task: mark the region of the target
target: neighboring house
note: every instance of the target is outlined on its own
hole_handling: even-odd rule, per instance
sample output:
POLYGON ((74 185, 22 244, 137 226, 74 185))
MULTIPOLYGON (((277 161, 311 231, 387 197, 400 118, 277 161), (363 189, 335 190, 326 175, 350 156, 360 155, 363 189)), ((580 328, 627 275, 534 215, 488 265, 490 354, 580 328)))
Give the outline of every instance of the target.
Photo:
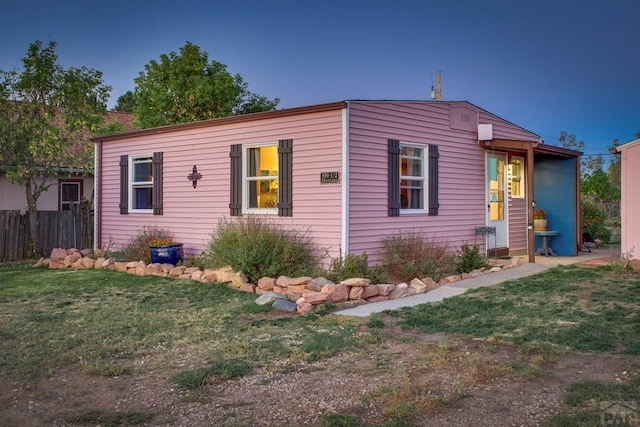
MULTIPOLYGON (((91 201, 93 196, 94 185, 93 172, 71 169, 61 163, 59 176, 54 180, 50 181, 51 185, 48 190, 41 195, 38 200, 38 210, 43 211, 69 210, 71 205, 79 202, 84 199, 91 201)), ((0 165, 0 210, 20 210, 23 214, 27 209, 25 186, 14 182, 6 176, 5 172, 0 165)), ((124 129, 129 130, 135 129, 132 124, 133 118, 130 113, 108 112, 104 123, 118 122, 124 129)), ((66 155, 72 156, 78 152, 77 145, 90 143, 86 140, 77 142, 66 155)))
POLYGON ((638 139, 617 147, 614 149, 621 154, 621 253, 624 257, 640 259, 640 191, 635 187, 640 181, 640 150, 640 139, 638 139))
POLYGON ((549 226, 560 233, 550 243, 559 255, 576 255, 579 247, 579 152, 545 145, 537 135, 466 102, 406 101, 348 101, 265 112, 96 137, 96 247, 121 247, 145 225, 155 225, 172 231, 187 253, 199 254, 210 240, 219 220, 247 214, 265 214, 281 225, 309 229, 317 245, 328 250, 329 257, 335 257, 341 252, 359 254, 367 250, 373 263, 380 261, 381 239, 407 229, 420 229, 436 240, 446 241, 453 252, 466 242, 485 244, 503 254, 528 254, 533 261, 536 244, 533 228, 533 201, 548 212, 549 226), (495 236, 478 235, 478 227, 497 227, 495 236))

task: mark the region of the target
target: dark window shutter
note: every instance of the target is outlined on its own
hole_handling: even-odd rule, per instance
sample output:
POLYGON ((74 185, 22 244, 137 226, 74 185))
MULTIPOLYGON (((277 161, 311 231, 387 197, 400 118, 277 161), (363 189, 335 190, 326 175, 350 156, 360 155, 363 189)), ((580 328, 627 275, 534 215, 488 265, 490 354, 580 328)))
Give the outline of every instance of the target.
POLYGON ((428 162, 428 215, 433 216, 437 216, 439 207, 438 196, 438 172, 439 154, 437 145, 429 145, 428 162))
POLYGON ((389 139, 388 142, 388 216, 399 216, 401 204, 400 203, 400 145, 399 140, 389 139))
POLYGON ((230 216, 240 216, 242 211, 242 144, 235 144, 230 146, 230 201, 229 205, 230 211, 230 216))
POLYGON ((278 145, 279 163, 279 169, 278 216, 285 216, 289 217, 293 216, 292 203, 292 186, 293 182, 292 175, 292 142, 291 138, 286 140, 280 140, 278 145))
POLYGON ((153 215, 163 215, 163 152, 154 152, 152 160, 152 174, 153 180, 152 201, 153 215))
POLYGON ((120 202, 119 206, 120 210, 120 214, 128 214, 128 162, 128 155, 121 155, 120 158, 120 202))

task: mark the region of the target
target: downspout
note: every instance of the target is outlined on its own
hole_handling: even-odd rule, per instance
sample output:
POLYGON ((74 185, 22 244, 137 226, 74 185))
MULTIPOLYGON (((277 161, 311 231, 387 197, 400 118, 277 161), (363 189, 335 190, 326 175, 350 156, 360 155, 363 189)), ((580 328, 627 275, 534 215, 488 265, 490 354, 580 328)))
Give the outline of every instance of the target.
POLYGON ((527 198, 528 202, 527 211, 527 232, 528 236, 527 243, 528 263, 535 263, 535 237, 533 224, 534 212, 534 159, 533 142, 527 149, 527 162, 526 160, 527 167, 526 169, 527 173, 527 198))
POLYGON ((349 251, 349 103, 345 101, 345 107, 342 111, 342 177, 341 181, 342 201, 342 222, 341 255, 344 257, 349 251))
POLYGON ((101 205, 102 207, 101 198, 101 187, 102 179, 101 175, 102 157, 102 142, 96 140, 94 154, 94 246, 94 250, 101 247, 101 205))
POLYGON ((580 157, 574 157, 576 175, 575 178, 576 187, 575 192, 576 196, 575 201, 576 210, 575 208, 576 222, 575 220, 576 228, 576 249, 575 256, 579 255, 579 252, 582 246, 582 220, 580 200, 580 177, 581 173, 580 168, 580 157))

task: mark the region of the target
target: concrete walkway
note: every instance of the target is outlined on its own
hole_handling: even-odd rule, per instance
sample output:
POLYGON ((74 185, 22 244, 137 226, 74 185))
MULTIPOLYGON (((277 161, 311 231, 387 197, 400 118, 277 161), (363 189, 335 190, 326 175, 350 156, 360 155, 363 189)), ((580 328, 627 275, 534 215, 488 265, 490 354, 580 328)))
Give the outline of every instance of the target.
POLYGON ((374 313, 422 304, 441 301, 444 299, 462 294, 469 289, 490 286, 510 280, 524 277, 536 274, 556 266, 581 263, 592 265, 600 263, 605 263, 618 255, 609 250, 592 249, 593 252, 581 252, 575 257, 550 257, 536 256, 536 263, 524 263, 518 267, 506 269, 501 271, 482 275, 478 277, 463 280, 443 286, 429 292, 408 297, 361 305, 353 308, 337 311, 333 314, 361 317, 365 317, 374 313))

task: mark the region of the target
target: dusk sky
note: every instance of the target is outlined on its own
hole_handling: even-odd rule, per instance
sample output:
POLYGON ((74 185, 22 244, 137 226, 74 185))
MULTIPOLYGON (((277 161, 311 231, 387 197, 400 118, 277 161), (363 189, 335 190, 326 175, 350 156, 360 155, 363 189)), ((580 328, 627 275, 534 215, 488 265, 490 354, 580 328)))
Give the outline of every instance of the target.
POLYGON ((279 109, 352 99, 379 100, 427 100, 439 69, 442 74, 442 100, 465 100, 541 136, 546 143, 556 144, 561 129, 586 142, 585 154, 607 153, 607 148, 615 138, 622 143, 632 141, 640 130, 640 0, 546 0, 530 1, 508 0, 458 0, 454 1, 404 0, 321 0, 165 1, 30 0, 5 3, 0 20, 0 69, 9 70, 18 67, 32 41, 57 41, 57 53, 63 67, 86 66, 103 71, 105 83, 112 87, 109 108, 114 106, 118 97, 134 87, 134 80, 147 63, 164 53, 177 52, 188 40, 209 54, 209 58, 227 64, 229 72, 241 74, 252 92, 280 100, 279 109))

